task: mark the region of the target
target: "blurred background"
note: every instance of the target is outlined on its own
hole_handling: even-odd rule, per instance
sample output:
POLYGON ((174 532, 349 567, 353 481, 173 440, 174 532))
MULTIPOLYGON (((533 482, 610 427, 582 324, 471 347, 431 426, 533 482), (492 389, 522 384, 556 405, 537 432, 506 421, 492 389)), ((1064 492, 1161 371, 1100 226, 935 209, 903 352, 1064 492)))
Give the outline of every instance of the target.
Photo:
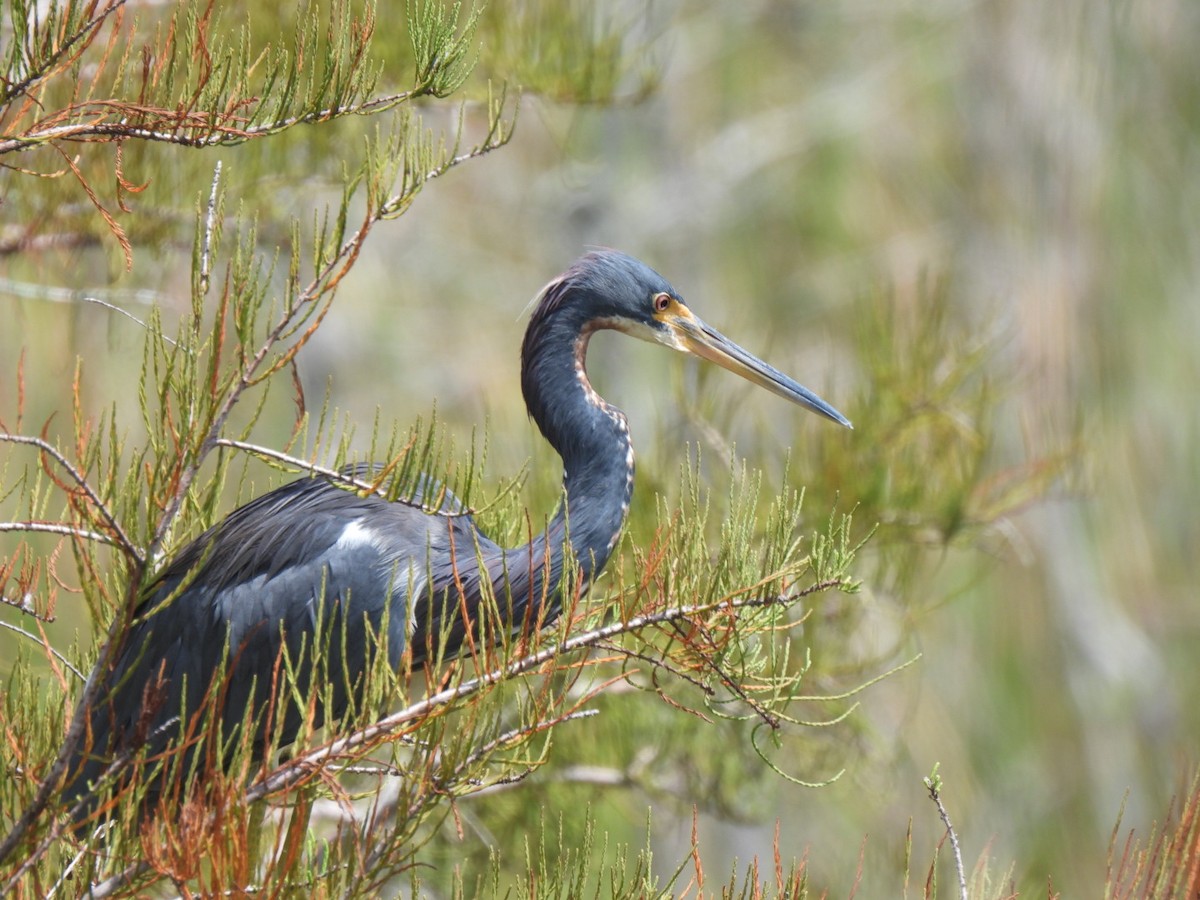
MULTIPOLYGON (((860 558, 865 588, 808 635, 822 689, 854 685, 920 653, 918 662, 870 688, 834 746, 798 759, 790 774, 817 782, 846 769, 836 783, 815 790, 772 779, 728 810, 677 790, 583 785, 570 795, 517 791, 471 808, 479 836, 494 833, 536 797, 549 821, 583 801, 635 846, 644 841, 647 804, 656 858, 668 873, 688 854, 695 801, 706 867, 723 874, 733 859, 770 858, 777 819, 784 858, 807 854, 811 882, 837 895, 895 896, 903 882, 905 836, 912 829, 917 884, 943 830, 921 780, 937 764, 968 867, 986 856, 996 884, 1098 896, 1115 821, 1144 834, 1190 782, 1200 737, 1200 604, 1191 578, 1200 544, 1200 295, 1200 6, 1180 0, 938 0, 923 2, 686 2, 577 9, 582 21, 622 44, 626 65, 597 75, 616 85, 617 103, 558 102, 553 83, 528 84, 511 145, 430 185, 407 216, 378 230, 299 368, 312 406, 324 395, 367 435, 376 414, 404 425, 431 409, 464 444, 486 423, 490 482, 532 469, 522 496, 539 517, 553 504, 559 472, 519 400, 518 351, 528 300, 587 246, 614 246, 648 261, 710 323, 825 397, 856 423, 845 432, 729 378, 624 340, 594 339, 588 370, 599 392, 628 413, 640 461, 631 540, 649 541, 656 492, 677 493, 678 461, 699 447, 706 480, 721 499, 733 457, 763 470, 767 486, 804 485, 815 529, 835 504, 876 535, 860 558)), ((0 331, 0 389, 10 397, 20 351, 55 383, 26 385, 28 422, 62 409, 77 356, 87 359, 88 400, 100 408, 128 390, 142 335, 123 318, 20 287, 98 288, 137 314, 142 298, 186 311, 190 239, 150 243, 126 274, 110 244, 0 257, 6 324, 0 331)), ((267 231, 287 213, 308 217, 359 133, 356 124, 288 138, 285 163, 252 147, 189 155, 193 182, 166 172, 130 203, 144 211, 205 193, 215 160, 224 161, 231 198, 267 231)), ((616 714, 571 725, 554 752, 564 767, 626 725, 630 748, 646 740, 616 714)), ((489 44, 485 18, 476 91, 490 73, 521 80, 521 49, 489 44)), ((424 111, 432 128, 452 127, 459 110, 432 105, 424 111)), ((290 433, 291 405, 279 393, 276 442, 290 433)), ((60 634, 89 633, 60 609, 60 634)), ((496 3, 485 16, 537 15, 496 3)), ((271 412, 256 437, 270 443, 271 412)))

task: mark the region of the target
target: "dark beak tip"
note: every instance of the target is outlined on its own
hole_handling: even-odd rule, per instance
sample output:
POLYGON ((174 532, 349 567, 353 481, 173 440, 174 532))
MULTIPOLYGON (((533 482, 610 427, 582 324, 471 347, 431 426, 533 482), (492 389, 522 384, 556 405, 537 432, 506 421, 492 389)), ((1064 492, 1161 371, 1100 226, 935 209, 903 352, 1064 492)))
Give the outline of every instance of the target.
POLYGON ((829 406, 822 401, 821 405, 811 406, 812 409, 831 421, 854 431, 854 426, 850 420, 837 410, 829 406))

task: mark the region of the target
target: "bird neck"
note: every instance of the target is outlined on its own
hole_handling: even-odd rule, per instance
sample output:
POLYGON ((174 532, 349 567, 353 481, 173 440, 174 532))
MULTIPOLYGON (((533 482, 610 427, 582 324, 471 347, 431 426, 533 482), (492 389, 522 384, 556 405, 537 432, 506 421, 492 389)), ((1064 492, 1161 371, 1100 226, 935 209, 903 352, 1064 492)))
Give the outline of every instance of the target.
POLYGON ((540 339, 523 352, 522 385, 529 412, 546 439, 562 458, 564 499, 535 549, 560 566, 564 543, 569 543, 585 583, 590 582, 608 561, 627 514, 634 480, 634 456, 625 415, 599 397, 588 380, 585 365, 588 341, 596 329, 595 323, 580 318, 569 309, 561 309, 541 325, 540 339))

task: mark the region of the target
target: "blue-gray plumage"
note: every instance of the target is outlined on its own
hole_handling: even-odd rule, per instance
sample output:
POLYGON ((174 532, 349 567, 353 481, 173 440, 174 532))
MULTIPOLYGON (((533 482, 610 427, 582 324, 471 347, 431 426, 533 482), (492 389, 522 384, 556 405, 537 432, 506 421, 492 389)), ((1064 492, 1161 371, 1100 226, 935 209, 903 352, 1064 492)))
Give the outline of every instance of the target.
MULTIPOLYGON (((101 676, 103 691, 88 714, 89 732, 77 755, 64 798, 74 806, 117 755, 141 745, 160 752, 182 732, 175 716, 196 743, 188 759, 222 759, 192 719, 211 690, 227 742, 249 715, 258 754, 272 740, 281 746, 293 740, 307 711, 273 698, 285 694, 281 650, 296 667, 298 694, 313 703, 314 724, 340 718, 360 699, 375 649, 385 646, 391 666, 399 667, 406 647, 420 664, 447 634, 451 654, 459 649, 488 584, 513 629, 555 619, 567 543, 585 588, 608 561, 626 517, 633 487, 634 458, 625 416, 594 393, 585 373, 588 338, 599 329, 613 329, 704 357, 845 426, 851 423, 814 394, 729 341, 696 317, 662 277, 634 258, 609 250, 586 254, 543 290, 524 337, 521 356, 522 389, 529 413, 563 461, 563 501, 545 531, 524 547, 504 549, 482 534, 451 496, 435 514, 415 502, 389 501, 316 476, 294 481, 244 505, 187 546, 160 572, 144 597, 113 666, 101 676), (312 666, 313 646, 322 647, 320 667, 312 666)), ((81 823, 96 811, 85 801, 75 817, 81 823)))

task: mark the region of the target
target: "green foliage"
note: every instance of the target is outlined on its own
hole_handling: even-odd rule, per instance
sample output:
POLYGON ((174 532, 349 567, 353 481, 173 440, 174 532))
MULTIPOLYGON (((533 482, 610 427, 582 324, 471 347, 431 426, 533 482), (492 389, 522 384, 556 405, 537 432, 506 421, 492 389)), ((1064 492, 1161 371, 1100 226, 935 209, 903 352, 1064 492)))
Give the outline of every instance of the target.
POLYGON ((1031 504, 1076 477, 1077 448, 1071 445, 1003 469, 995 465, 1001 439, 994 410, 1013 389, 997 382, 1005 376, 997 364, 1004 342, 996 324, 973 322, 954 310, 955 297, 948 282, 921 281, 910 303, 898 303, 883 290, 865 292, 847 312, 854 324, 855 358, 863 367, 867 388, 849 407, 859 436, 852 453, 817 442, 811 449, 815 467, 823 473, 821 502, 834 495, 857 510, 856 518, 874 528, 873 547, 880 552, 878 569, 871 581, 903 594, 911 590, 930 548, 945 550, 958 546, 984 546, 999 552, 1007 547, 1011 519, 1031 504))
MULTIPOLYGON (((257 457, 277 471, 333 473, 348 461, 349 440, 325 402, 314 423, 294 378, 295 421, 287 448, 275 451, 253 440, 272 391, 285 390, 297 356, 321 326, 374 226, 405 213, 427 182, 504 144, 509 136, 504 91, 487 97, 483 135, 464 148, 462 117, 449 137, 430 133, 408 108, 417 97, 446 98, 460 89, 471 71, 478 14, 434 3, 407 6, 414 81, 405 92, 377 95, 380 71, 370 54, 375 12, 342 5, 300 13, 290 36, 259 46, 253 26, 227 27, 213 6, 181 5, 153 26, 139 75, 122 2, 52 10, 44 20, 19 3, 26 50, 10 56, 0 155, 25 155, 24 175, 71 144, 115 145, 118 194, 138 192, 122 175, 124 142, 199 148, 276 138, 296 126, 403 107, 344 166, 339 197, 306 226, 294 220, 281 246, 264 252, 258 215, 229 197, 232 166, 216 163, 195 210, 188 303, 174 324, 156 307, 145 320, 135 428, 119 401, 91 412, 83 403, 84 367, 77 374, 71 432, 27 436, 21 406, 0 436, 15 455, 30 450, 39 462, 3 486, 14 516, 4 530, 27 534, 0 575, 0 590, 38 624, 52 620, 59 576, 40 562, 70 548, 80 592, 100 640, 78 656, 104 670, 162 560, 221 514, 224 498, 249 486, 257 457), (58 535, 59 545, 43 557, 38 533, 58 535), (78 92, 84 60, 91 66, 86 91, 78 92)), ((3 728, 29 742, 22 756, 4 760, 15 776, 2 796, 4 887, 40 893, 65 887, 56 872, 93 885, 95 895, 138 894, 165 880, 203 895, 235 886, 270 891, 319 884, 327 891, 369 893, 412 872, 469 798, 519 782, 548 761, 551 735, 600 712, 593 704, 618 684, 727 725, 749 749, 741 764, 755 767, 754 730, 804 727, 793 705, 821 701, 799 691, 808 667, 792 665, 790 636, 805 620, 788 612, 821 591, 852 588, 847 527, 833 524, 811 560, 800 541, 799 495, 785 490, 757 527, 758 480, 742 472, 731 493, 732 517, 716 525, 695 471, 686 469, 684 506, 662 509, 658 537, 645 552, 626 547, 606 603, 583 603, 577 591, 556 628, 511 636, 502 597, 479 610, 481 639, 456 664, 436 657, 420 672, 390 669, 382 652, 364 677, 364 702, 322 731, 308 718, 289 754, 258 760, 250 745, 251 719, 227 734, 218 715, 226 675, 218 671, 201 708, 169 722, 179 748, 195 743, 230 760, 218 774, 201 754, 137 750, 116 759, 95 785, 108 828, 73 838, 55 810, 55 795, 98 688, 59 677, 35 728, 30 705, 7 702, 41 692, 32 647, 13 660, 3 728), (156 802, 148 790, 161 779, 175 789, 156 802), (172 811, 144 819, 139 811, 153 801, 172 811)), ((377 420, 369 439, 369 457, 383 462, 377 473, 346 480, 348 489, 412 497, 437 512, 448 489, 468 501, 479 476, 474 450, 456 463, 447 455, 436 423, 408 430, 377 420)), ((545 842, 529 859, 525 883, 583 884, 597 864, 588 830, 577 854, 552 853, 545 842)), ((616 91, 616 43, 587 34, 601 67, 585 66, 578 77, 584 99, 596 103, 616 91)), ((610 889, 631 896, 654 888, 645 853, 624 864, 619 853, 607 866, 610 889)), ((67 167, 130 263, 135 243, 91 186, 92 177, 73 160, 67 167)), ((313 699, 299 682, 302 658, 281 657, 272 690, 304 711, 313 699)), ((300 651, 324 691, 348 674, 326 670, 331 645, 315 640, 300 651)), ((563 84, 562 59, 581 57, 557 34, 549 67, 563 84)), ((503 491, 495 513, 501 533, 514 531, 503 491)), ((45 665, 67 658, 45 641, 45 665)), ((170 612, 170 599, 149 614, 170 612)))
MULTIPOLYGON (((431 415, 418 423, 339 410, 331 388, 314 407, 297 372, 320 330, 351 315, 337 299, 381 223, 407 214, 425 187, 509 141, 518 87, 565 105, 622 103, 642 124, 637 141, 604 136, 606 152, 656 161, 650 179, 606 187, 636 199, 652 235, 674 232, 749 270, 758 334, 786 325, 788 353, 810 284, 792 271, 808 266, 820 284, 857 236, 854 225, 897 197, 863 179, 862 156, 839 117, 860 111, 862 51, 855 47, 853 91, 832 103, 804 92, 837 49, 819 25, 834 12, 766 4, 744 14, 766 21, 759 44, 728 53, 725 32, 697 41, 708 76, 684 105, 674 96, 635 110, 662 80, 654 25, 636 9, 538 0, 480 8, 413 0, 399 13, 339 1, 235 12, 229 4, 12 3, 0 25, 0 162, 6 173, 0 253, 13 257, 103 242, 112 279, 124 261, 173 262, 172 246, 191 247, 190 266, 140 319, 120 306, 108 339, 142 363, 137 376, 105 373, 105 356, 79 337, 61 342, 83 357, 58 370, 32 325, 0 375, 0 587, 5 667, 0 709, 0 893, 62 896, 94 883, 96 895, 257 893, 371 896, 387 891, 467 896, 807 895, 803 840, 780 839, 715 878, 699 833, 706 816, 754 822, 776 811, 785 786, 833 783, 852 806, 889 776, 863 772, 877 725, 860 709, 868 688, 933 647, 914 626, 951 592, 931 575, 977 550, 1024 556, 1011 519, 1073 474, 1082 439, 1021 455, 999 410, 1025 375, 1007 359, 1011 334, 961 307, 962 275, 861 292, 832 344, 859 394, 848 411, 858 427, 851 442, 778 422, 748 426, 731 392, 697 375, 664 450, 647 441, 630 533, 589 600, 576 597, 555 629, 509 637, 502 598, 490 597, 479 627, 502 638, 416 672, 377 664, 366 675, 365 704, 323 730, 306 721, 298 744, 259 761, 240 743, 231 768, 161 820, 137 822, 143 782, 118 777, 163 767, 200 786, 183 756, 122 758, 106 782, 116 821, 107 837, 74 841, 53 806, 86 668, 115 644, 147 579, 184 543, 242 501, 290 478, 372 459, 384 466, 344 485, 441 508, 448 490, 477 512, 491 534, 518 543, 537 527, 519 495, 526 471, 539 500, 553 501, 538 457, 498 487, 486 465, 505 429, 455 445, 462 430, 431 415), (676 164, 690 154, 712 163, 704 188, 739 200, 681 228, 671 211, 676 164), (678 860, 629 843, 627 825, 649 802, 694 830, 678 860), (773 443, 793 448, 790 465, 748 469, 723 435, 742 429, 757 463, 773 443), (770 109, 753 109, 706 86, 758 84, 770 109), (706 446, 674 479, 681 432, 706 446), (61 608, 86 613, 76 646, 61 608), (712 143, 698 124, 711 107, 712 143)), ((1195 878, 1195 788, 1176 819, 1111 856, 1109 896, 1166 896, 1195 878)), ((957 197, 979 153, 964 153, 958 131, 921 191, 957 197)), ((928 808, 910 829, 906 863, 928 897, 947 890, 948 852, 915 860, 911 833, 939 827, 928 808)), ((919 104, 887 101, 905 114, 878 143, 903 160, 907 142, 928 139, 919 104)), ((970 897, 1014 895, 1012 873, 994 879, 985 853, 967 878, 970 897)), ((955 823, 967 852, 1000 827, 960 810, 955 792, 955 823)), ((79 295, 19 282, 6 290, 78 304, 143 293, 79 295)), ((1105 348, 1143 332, 1109 311, 1105 348)), ((819 815, 829 854, 860 845, 819 815)), ((290 657, 281 661, 280 689, 304 704, 290 657)), ((921 23, 922 68, 947 58, 921 23)), ((691 38, 731 20, 707 11, 691 22, 691 38)), ((1114 241, 1144 275, 1165 279, 1124 241, 1114 241)), ((1192 527, 1181 513, 1172 534, 1184 559, 1192 527)), ((456 209, 456 230, 485 218, 468 190, 470 216, 456 209)), ((305 647, 320 669, 330 644, 305 647)), ((1012 164, 1042 173, 1042 156, 1012 164)), ((1182 490, 1165 507, 1190 509, 1182 490)), ((206 716, 176 727, 215 728, 206 716)))
POLYGON ((471 10, 465 23, 459 25, 462 4, 458 1, 445 8, 427 4, 416 6, 412 0, 408 0, 406 11, 414 56, 415 74, 414 79, 419 91, 440 98, 448 97, 458 91, 474 68, 473 40, 479 16, 478 10, 471 10))
POLYGON ((486 65, 508 72, 526 89, 561 102, 588 103, 634 102, 649 95, 657 82, 659 65, 643 11, 635 6, 598 5, 576 0, 532 0, 515 4, 491 4, 484 9, 482 19, 489 33, 484 49, 486 65))

